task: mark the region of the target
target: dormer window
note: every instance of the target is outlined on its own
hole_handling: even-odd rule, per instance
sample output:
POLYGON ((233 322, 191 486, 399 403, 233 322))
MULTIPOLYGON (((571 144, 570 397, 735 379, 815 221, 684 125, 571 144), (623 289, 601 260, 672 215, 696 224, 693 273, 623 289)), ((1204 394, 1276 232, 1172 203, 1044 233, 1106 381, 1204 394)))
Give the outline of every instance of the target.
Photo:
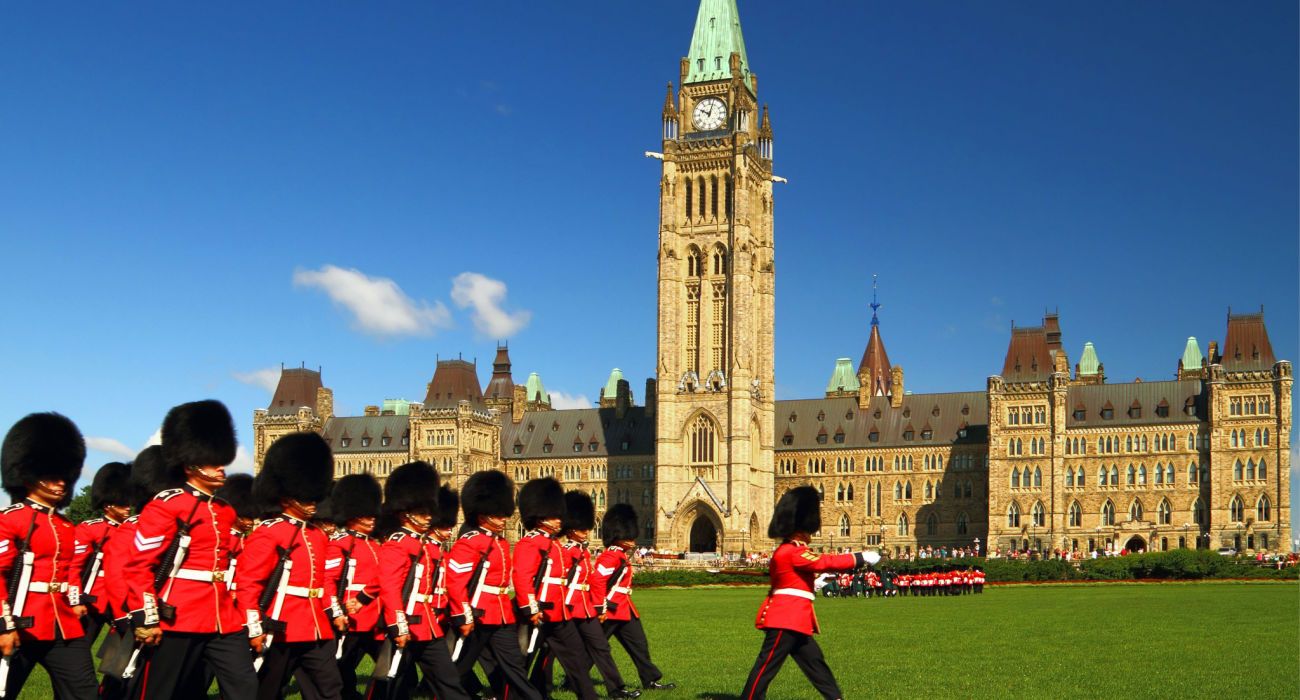
POLYGON ((922 440, 931 440, 933 436, 933 431, 930 429, 924 429, 921 434, 922 440))
POLYGON ((340 446, 345 448, 349 446, 351 442, 351 438, 340 438, 340 446))
POLYGON ((828 436, 824 433, 822 433, 817 436, 816 440, 818 444, 827 444, 828 436))
POLYGON ((912 441, 915 435, 913 430, 909 429, 903 432, 903 439, 907 441, 912 441))
POLYGON ((873 429, 868 436, 868 440, 873 443, 879 442, 880 435, 878 431, 873 429))
POLYGON ((623 439, 620 444, 620 449, 625 452, 629 450, 630 445, 630 441, 627 439, 623 439))
POLYGON ((597 452, 598 443, 593 440, 588 444, 588 452, 597 452))
POLYGON ((792 412, 789 416, 788 420, 789 420, 790 423, 795 423, 797 420, 797 414, 796 414, 792 412))
POLYGON ((582 453, 582 443, 576 440, 573 444, 573 453, 582 453))
POLYGON ((817 416, 817 420, 820 422, 825 420, 825 415, 824 411, 819 411, 818 415, 817 416))
POLYGON ((1165 418, 1169 416, 1169 406, 1166 400, 1162 400, 1160 404, 1156 406, 1155 412, 1158 417, 1165 418))
POLYGON ((843 444, 845 441, 845 434, 842 430, 835 432, 834 439, 835 444, 843 444))
POLYGON ((1079 407, 1074 410, 1072 415, 1074 420, 1079 421, 1085 420, 1086 415, 1086 411, 1083 407, 1079 407))
POLYGON ((381 446, 386 447, 391 444, 391 437, 385 436, 381 438, 381 446))
POLYGON ((721 57, 715 57, 715 70, 721 70, 721 57))
POLYGON ((782 438, 782 444, 786 446, 792 445, 793 441, 793 435, 787 432, 782 438))
POLYGON ((1114 411, 1112 407, 1108 406, 1101 409, 1100 415, 1103 420, 1109 420, 1113 419, 1114 411))
POLYGON ((531 421, 526 427, 526 429, 528 433, 532 433, 534 430, 534 425, 531 421))
POLYGON ((1135 402, 1128 411, 1128 417, 1132 419, 1136 419, 1141 418, 1142 414, 1142 409, 1140 405, 1135 402))
POLYGON ((697 63, 698 69, 701 72, 705 71, 704 70, 704 63, 705 59, 701 58, 697 59, 697 63))
POLYGON ((549 443, 543 443, 543 452, 548 454, 552 452, 553 445, 549 443))
POLYGON ((522 444, 517 443, 513 445, 512 452, 514 455, 518 455, 522 453, 522 444))

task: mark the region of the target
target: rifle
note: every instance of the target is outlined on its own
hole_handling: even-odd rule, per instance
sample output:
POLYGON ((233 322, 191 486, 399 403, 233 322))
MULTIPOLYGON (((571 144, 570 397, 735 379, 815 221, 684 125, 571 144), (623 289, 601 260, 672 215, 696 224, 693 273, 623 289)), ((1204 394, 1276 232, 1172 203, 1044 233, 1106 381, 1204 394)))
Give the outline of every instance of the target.
MULTIPOLYGON (((479 615, 477 606, 489 567, 488 558, 490 549, 484 551, 471 575, 470 581, 474 582, 470 600, 471 613, 475 620, 479 615)), ((452 661, 456 662, 463 648, 464 637, 458 637, 452 653, 452 661)))
POLYGON ((96 597, 91 593, 97 580, 102 564, 103 556, 102 547, 103 540, 99 540, 93 547, 94 556, 84 564, 80 573, 82 585, 80 600, 84 603, 96 603, 96 597))
MULTIPOLYGON (((31 582, 35 558, 35 553, 31 551, 30 543, 36 527, 36 515, 33 515, 27 536, 22 542, 18 552, 21 563, 12 566, 7 578, 7 589, 14 601, 9 612, 13 620, 13 630, 31 627, 34 623, 33 617, 22 617, 31 582)), ((0 659, 0 698, 7 697, 7 685, 11 662, 11 656, 7 655, 0 659)))
MULTIPOLYGON (((414 615, 414 609, 417 597, 419 582, 424 572, 424 564, 416 561, 416 557, 411 557, 411 565, 403 589, 403 598, 406 602, 405 613, 408 623, 417 621, 414 615)), ((396 675, 400 666, 403 648, 396 648, 393 653, 387 675, 387 679, 392 680, 396 675)), ((436 622, 430 621, 431 625, 436 622)))
MULTIPOLYGON (((187 556, 192 539, 189 534, 200 499, 196 498, 190 514, 185 521, 177 520, 177 530, 162 558, 155 573, 154 590, 160 594, 181 568, 187 556)), ((170 622, 175 620, 175 607, 165 602, 165 596, 160 596, 158 603, 158 613, 161 620, 170 622)))
POLYGON ((277 581, 275 588, 265 587, 258 599, 258 607, 265 621, 263 625, 266 630, 262 653, 254 661, 254 670, 259 672, 264 659, 263 654, 271 644, 276 632, 285 630, 285 626, 278 618, 281 612, 285 596, 284 589, 288 584, 292 569, 291 553, 297 546, 292 544, 288 547, 276 547, 280 558, 267 581, 277 581), (267 617, 268 606, 271 616, 267 617))
MULTIPOLYGON (((548 546, 542 556, 543 560, 533 578, 533 589, 537 591, 538 605, 540 611, 546 609, 545 596, 549 583, 544 582, 545 576, 549 571, 551 561, 549 555, 554 544, 548 538, 548 546)), ((531 655, 534 651, 539 634, 540 625, 533 625, 529 638, 527 649, 525 653, 531 655)))
POLYGON ((572 600, 575 590, 574 586, 577 578, 581 570, 581 562, 575 561, 566 578, 566 594, 564 604, 566 607, 572 605, 572 600))
MULTIPOLYGON (((342 594, 344 607, 346 605, 348 590, 352 585, 355 575, 355 560, 351 557, 352 548, 349 548, 343 555, 343 566, 338 583, 338 587, 342 594)), ((346 632, 342 632, 339 637, 336 653, 336 660, 341 659, 343 652, 344 642, 346 638, 346 632)), ((352 547, 355 548, 355 539, 352 547)), ((346 614, 346 607, 344 611, 346 614)))
POLYGON ((605 607, 608 612, 614 612, 617 608, 617 604, 611 601, 618 583, 627 567, 627 563, 625 559, 619 565, 608 580, 606 594, 603 602, 605 607))

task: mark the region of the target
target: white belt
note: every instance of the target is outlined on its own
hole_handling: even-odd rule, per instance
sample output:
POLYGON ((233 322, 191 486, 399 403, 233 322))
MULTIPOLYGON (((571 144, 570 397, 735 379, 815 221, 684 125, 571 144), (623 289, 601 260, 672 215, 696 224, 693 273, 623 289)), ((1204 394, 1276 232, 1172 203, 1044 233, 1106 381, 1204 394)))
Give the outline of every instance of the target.
POLYGON ((616 586, 611 589, 615 593, 619 593, 623 594, 630 595, 632 591, 630 587, 616 586))
POLYGON ((447 592, 445 588, 435 588, 432 593, 436 596, 446 595, 447 592))
POLYGON ((590 585, 585 583, 581 584, 574 583, 568 587, 572 590, 586 591, 590 590, 590 585))
POLYGON ((204 582, 224 582, 226 573, 224 570, 220 571, 213 571, 182 568, 176 571, 174 578, 204 582))
POLYGON ((53 582, 35 581, 30 583, 29 591, 39 593, 62 593, 68 591, 70 584, 63 582, 53 582))
POLYGON ((567 583, 566 579, 557 577, 552 577, 548 576, 543 578, 543 583, 553 585, 564 585, 567 583))
POLYGON ((790 588, 781 588, 772 591, 772 595, 785 595, 803 598, 815 601, 815 596, 812 592, 800 589, 790 588))
POLYGON ((357 584, 355 583, 347 585, 346 589, 347 591, 358 592, 364 591, 366 584, 357 584))
POLYGON ((322 598, 324 595, 324 588, 310 588, 290 585, 283 588, 284 594, 298 597, 309 598, 322 598))
POLYGON ((411 595, 415 602, 422 603, 432 603, 434 600, 434 595, 430 593, 431 594, 424 594, 416 593, 411 595))
POLYGON ((485 585, 480 586, 479 590, 483 593, 491 595, 499 595, 503 593, 503 588, 497 586, 485 585))

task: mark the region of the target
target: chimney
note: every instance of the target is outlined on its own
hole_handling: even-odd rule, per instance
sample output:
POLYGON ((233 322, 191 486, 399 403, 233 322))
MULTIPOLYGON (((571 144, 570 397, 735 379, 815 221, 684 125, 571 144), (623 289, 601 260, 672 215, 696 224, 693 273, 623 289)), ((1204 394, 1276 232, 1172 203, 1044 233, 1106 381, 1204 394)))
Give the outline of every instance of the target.
POLYGON ((644 400, 646 417, 652 419, 654 418, 657 402, 657 384, 655 378, 648 378, 646 381, 646 391, 644 400))
POLYGON ((904 374, 901 365, 894 365, 891 369, 891 384, 890 403, 892 408, 899 408, 902 406, 904 393, 904 374))
POLYGON ((524 385, 513 385, 513 393, 511 409, 511 418, 513 423, 517 424, 521 422, 525 410, 527 395, 527 389, 524 385))
POLYGON ((617 390, 615 400, 615 417, 621 420, 626 414, 632 403, 632 395, 630 389, 630 384, 624 379, 619 379, 617 385, 617 390))
POLYGON ((376 417, 380 415, 380 410, 379 406, 373 405, 367 405, 364 410, 364 415, 367 417, 376 417))
POLYGON ((316 396, 316 413, 322 424, 329 421, 333 416, 333 393, 331 389, 323 387, 317 389, 316 396))

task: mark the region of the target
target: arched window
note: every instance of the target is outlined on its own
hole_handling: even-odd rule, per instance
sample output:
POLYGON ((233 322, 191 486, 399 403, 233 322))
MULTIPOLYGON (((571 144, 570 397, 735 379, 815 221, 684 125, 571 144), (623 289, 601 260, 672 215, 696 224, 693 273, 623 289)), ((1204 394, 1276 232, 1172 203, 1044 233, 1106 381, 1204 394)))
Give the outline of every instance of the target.
POLYGON ((1144 464, 1139 466, 1138 475, 1138 486, 1147 486, 1147 470, 1144 464))
POLYGON ((1082 510, 1078 500, 1071 503, 1068 514, 1068 523, 1070 527, 1081 527, 1082 521, 1082 510))
POLYGON ((912 500, 912 488, 910 482, 904 483, 904 496, 906 500, 912 500))
POLYGON ((706 198, 705 194, 706 190, 704 176, 697 177, 698 194, 697 198, 698 202, 698 216, 702 218, 706 216, 706 198))
POLYGON ((962 535, 967 534, 968 528, 968 516, 964 510, 957 515, 956 526, 957 534, 962 535))
POLYGON ((837 489, 836 496, 836 501, 845 501, 845 487, 843 483, 840 483, 837 489))
POLYGON ((1076 485, 1079 487, 1085 487, 1085 473, 1084 469, 1081 465, 1077 470, 1077 474, 1076 485))
POLYGON ((1173 486, 1175 482, 1175 470, 1172 462, 1166 466, 1165 473, 1166 473, 1165 480, 1167 485, 1173 486))
POLYGON ((1200 526, 1206 524, 1206 516, 1204 502, 1198 497, 1194 502, 1193 507, 1193 521, 1200 526))
POLYGON ((1271 520, 1271 504, 1267 495, 1261 495, 1257 503, 1256 510, 1257 511, 1256 520, 1262 522, 1266 522, 1271 520))
POLYGON ((1188 471, 1187 481, 1190 486, 1198 483, 1198 466, 1194 461, 1188 464, 1187 473, 1188 471))
POLYGON ((1071 468, 1067 468, 1066 479, 1066 486, 1071 487, 1075 486, 1075 472, 1073 467, 1069 467, 1071 468))
POLYGON ((1254 442, 1255 446, 1262 446, 1262 431, 1257 428, 1255 432, 1255 440, 1254 442))
POLYGON ((1269 429, 1265 428, 1263 431, 1263 435, 1262 446, 1269 446, 1269 429))
POLYGON ((1143 518, 1143 507, 1139 499, 1135 499, 1130 506, 1129 517, 1129 521, 1141 521, 1143 518))
POLYGON ((732 215, 732 204, 733 198, 732 181, 729 174, 724 176, 725 182, 725 214, 729 219, 732 215))
POLYGON ((894 499, 897 501, 902 499, 902 486, 901 482, 896 482, 894 489, 894 499))
POLYGON ((1021 483, 1020 476, 1020 472, 1019 468, 1013 468, 1010 479, 1010 484, 1011 488, 1015 489, 1020 488, 1021 483))
POLYGON ((697 465, 712 465, 715 460, 715 453, 716 433, 713 422, 706 416, 701 413, 693 422, 690 429, 690 445, 691 463, 697 465))
POLYGON ((693 215, 693 182, 689 177, 685 179, 685 213, 687 220, 693 215))
POLYGON ((1043 527, 1045 524, 1045 510, 1041 502, 1036 502, 1031 511, 1034 526, 1039 527, 1043 527))
POLYGON ((1103 466, 1099 468, 1098 477, 1098 482, 1100 486, 1107 486, 1109 482, 1108 481, 1108 473, 1106 468, 1103 466))
POLYGON ((1235 461, 1233 469, 1233 477, 1234 481, 1241 481, 1243 477, 1244 466, 1240 459, 1235 461))
POLYGON ((1041 488, 1042 484, 1042 473, 1040 467, 1035 467, 1034 471, 1033 480, 1033 486, 1036 488, 1041 488))
POLYGON ((937 534, 938 524, 937 516, 933 512, 928 515, 926 523, 926 528, 927 534, 932 536, 937 534))
POLYGON ((1112 465, 1110 472, 1111 485, 1117 487, 1120 485, 1120 481, 1118 465, 1112 465))
POLYGON ((1254 480, 1256 477, 1256 467, 1255 463, 1253 459, 1249 459, 1247 463, 1246 474, 1246 480, 1254 480))
POLYGON ((1164 469, 1162 464, 1158 463, 1154 468, 1155 484, 1160 485, 1164 485, 1164 469))
POLYGON ((848 501, 854 501, 854 489, 852 484, 848 484, 846 491, 846 497, 848 501))
POLYGON ((819 500, 824 502, 825 498, 825 492, 824 485, 818 484, 817 488, 819 495, 819 500))
POLYGON ((1235 495, 1229 504, 1230 516, 1230 520, 1233 522, 1240 522, 1244 521, 1244 505, 1240 496, 1235 495))
POLYGON ((1108 499, 1103 505, 1101 512, 1101 522, 1103 526, 1113 526, 1115 523, 1115 511, 1114 504, 1108 499))
POLYGON ((848 514, 842 514, 839 523, 839 535, 845 537, 850 536, 851 532, 848 514))
POLYGON ((727 269, 727 252, 725 248, 720 245, 715 248, 713 255, 713 275, 722 275, 726 273, 727 269))
POLYGON ((1158 507, 1158 524, 1167 525, 1171 523, 1172 509, 1168 499, 1162 499, 1158 507))
POLYGON ((716 219, 718 214, 718 181, 716 176, 712 176, 710 179, 711 205, 710 203, 711 216, 716 219))
POLYGON ((1258 465, 1258 469, 1257 478, 1261 480, 1267 480, 1267 467, 1266 462, 1262 457, 1258 465))
POLYGON ((1136 471, 1134 466, 1131 463, 1127 468, 1127 474, 1126 472, 1127 480, 1127 485, 1131 486, 1135 485, 1136 477, 1136 471))
POLYGON ((897 534, 900 536, 905 536, 909 534, 909 520, 906 513, 901 513, 897 522, 897 534))
POLYGON ((924 487, 924 498, 928 501, 933 500, 933 487, 931 482, 927 480, 924 487))
POLYGON ((1131 435, 1126 438, 1126 451, 1131 452, 1133 451, 1133 439, 1131 435))
POLYGON ((964 498, 971 498, 973 493, 973 483, 970 479, 965 482, 964 493, 964 498))
POLYGON ((1007 527, 1019 527, 1020 523, 1020 511, 1017 503, 1013 501, 1008 507, 1007 516, 1007 527))

